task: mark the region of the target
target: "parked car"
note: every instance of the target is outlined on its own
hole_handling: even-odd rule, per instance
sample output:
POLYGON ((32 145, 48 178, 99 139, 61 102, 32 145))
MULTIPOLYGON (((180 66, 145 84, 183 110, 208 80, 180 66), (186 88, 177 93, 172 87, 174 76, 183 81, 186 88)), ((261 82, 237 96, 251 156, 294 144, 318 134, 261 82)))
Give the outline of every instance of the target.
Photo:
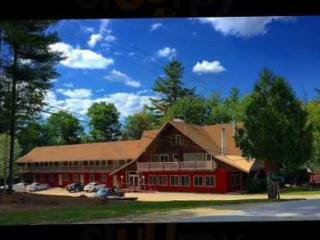
MULTIPOLYGON (((18 192, 25 192, 26 190, 26 186, 29 184, 25 183, 16 183, 18 184, 14 184, 13 187, 13 191, 18 192)), ((1 186, 0 188, 1 190, 4 189, 4 186, 1 186)), ((5 188, 8 189, 8 185, 6 185, 5 188)))
POLYGON ((110 188, 105 188, 101 189, 95 193, 93 197, 100 198, 100 199, 104 199, 108 197, 124 197, 125 193, 119 190, 110 188))
POLYGON ((106 187, 106 185, 105 184, 101 184, 97 182, 92 182, 88 184, 84 187, 84 191, 89 192, 95 192, 106 187))
POLYGON ((36 182, 34 183, 33 183, 29 185, 26 187, 26 191, 31 192, 39 191, 41 190, 45 190, 49 188, 48 184, 44 184, 36 182))
POLYGON ((72 192, 79 192, 84 190, 84 186, 82 184, 78 183, 74 183, 67 185, 66 190, 71 193, 72 192))
POLYGON ((27 185, 28 187, 28 183, 24 183, 22 182, 20 183, 14 184, 13 186, 13 190, 17 192, 25 192, 26 190, 27 185))

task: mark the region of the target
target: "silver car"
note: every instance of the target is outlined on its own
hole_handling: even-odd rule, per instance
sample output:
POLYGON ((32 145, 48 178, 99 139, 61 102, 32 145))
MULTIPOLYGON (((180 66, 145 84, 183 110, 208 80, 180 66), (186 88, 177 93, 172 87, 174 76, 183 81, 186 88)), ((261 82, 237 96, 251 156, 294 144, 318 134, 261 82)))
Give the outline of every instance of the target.
POLYGON ((26 187, 26 191, 31 192, 33 192, 43 190, 49 189, 49 188, 48 184, 44 184, 36 182, 34 183, 33 183, 29 185, 26 187))

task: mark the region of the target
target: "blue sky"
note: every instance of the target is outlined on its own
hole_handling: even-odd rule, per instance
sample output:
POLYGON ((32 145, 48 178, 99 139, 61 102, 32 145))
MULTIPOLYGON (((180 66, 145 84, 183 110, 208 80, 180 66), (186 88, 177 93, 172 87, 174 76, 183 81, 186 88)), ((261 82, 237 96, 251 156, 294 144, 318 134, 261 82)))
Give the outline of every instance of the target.
POLYGON ((249 93, 258 77, 258 72, 265 67, 284 77, 288 80, 299 97, 310 99, 315 97, 315 88, 320 88, 320 17, 262 17, 182 19, 168 19, 64 20, 59 22, 54 28, 58 31, 61 41, 50 47, 55 51, 62 51, 66 59, 59 64, 58 69, 61 76, 53 80, 54 86, 48 93, 46 100, 48 104, 70 111, 79 113, 76 117, 83 119, 85 114, 92 103, 102 101, 111 102, 115 104, 121 114, 121 121, 127 116, 139 112, 144 104, 149 104, 149 97, 157 97, 151 89, 157 76, 162 74, 162 66, 172 59, 180 60, 185 68, 185 86, 190 87, 196 87, 198 92, 206 96, 216 89, 225 97, 233 85, 239 87, 242 94, 249 93))

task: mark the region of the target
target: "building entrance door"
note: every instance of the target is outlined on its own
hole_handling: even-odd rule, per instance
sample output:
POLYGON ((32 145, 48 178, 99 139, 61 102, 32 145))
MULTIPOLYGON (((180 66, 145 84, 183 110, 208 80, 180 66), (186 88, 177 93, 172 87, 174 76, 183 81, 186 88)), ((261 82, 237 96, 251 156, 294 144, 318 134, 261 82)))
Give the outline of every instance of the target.
POLYGON ((129 177, 129 186, 134 187, 138 187, 139 185, 139 176, 136 174, 132 175, 134 174, 130 174, 129 177))
POLYGON ((62 186, 62 174, 59 174, 58 177, 58 182, 59 186, 62 186))

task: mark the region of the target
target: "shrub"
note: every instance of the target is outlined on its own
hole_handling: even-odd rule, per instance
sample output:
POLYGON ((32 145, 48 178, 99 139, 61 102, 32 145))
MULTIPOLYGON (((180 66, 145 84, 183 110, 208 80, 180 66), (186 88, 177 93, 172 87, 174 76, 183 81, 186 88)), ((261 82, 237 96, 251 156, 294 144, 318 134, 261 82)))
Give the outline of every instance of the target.
POLYGON ((267 190, 267 184, 266 179, 259 179, 247 178, 245 181, 244 190, 248 192, 249 193, 258 193, 263 192, 267 190))

